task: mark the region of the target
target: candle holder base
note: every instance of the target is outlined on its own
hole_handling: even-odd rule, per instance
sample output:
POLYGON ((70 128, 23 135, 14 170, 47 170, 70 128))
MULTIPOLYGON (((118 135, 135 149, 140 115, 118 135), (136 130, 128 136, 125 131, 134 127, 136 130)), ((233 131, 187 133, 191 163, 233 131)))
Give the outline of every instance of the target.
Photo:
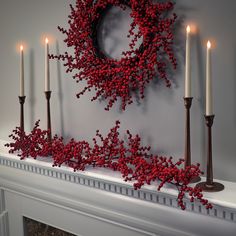
POLYGON ((224 185, 220 183, 216 182, 211 183, 213 184, 209 184, 206 182, 203 182, 199 183, 195 186, 201 188, 203 191, 208 192, 219 192, 224 190, 224 185))
POLYGON ((190 181, 190 183, 197 183, 201 181, 201 177, 199 176, 195 176, 197 177, 193 177, 190 181))

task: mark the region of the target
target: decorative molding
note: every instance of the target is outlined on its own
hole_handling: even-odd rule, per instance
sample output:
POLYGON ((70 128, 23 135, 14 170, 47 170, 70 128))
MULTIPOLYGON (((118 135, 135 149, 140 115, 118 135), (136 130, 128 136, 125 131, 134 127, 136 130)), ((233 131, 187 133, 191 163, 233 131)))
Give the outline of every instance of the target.
POLYGON ((4 191, 0 189, 0 214, 2 214, 5 210, 5 204, 4 191))
POLYGON ((8 222, 8 213, 5 209, 5 202, 4 191, 0 189, 0 236, 7 236, 9 235, 8 222))
POLYGON ((0 214, 0 236, 7 236, 9 235, 8 224, 8 213, 9 212, 5 211, 4 212, 0 214))
MULTIPOLYGON (((87 175, 82 172, 78 172, 74 173, 73 170, 66 170, 62 168, 55 168, 48 166, 43 165, 46 161, 38 161, 34 163, 26 161, 23 161, 7 157, 0 156, 0 165, 18 169, 23 171, 45 176, 47 177, 54 178, 68 182, 74 183, 92 188, 133 198, 173 208, 177 208, 176 195, 147 189, 145 187, 140 190, 134 190, 132 185, 109 180, 87 175)), ((185 199, 186 211, 193 212, 199 214, 216 218, 236 223, 236 209, 215 204, 212 210, 207 210, 200 204, 196 203, 192 203, 187 199, 185 199)), ((1 210, 1 203, 0 208, 1 210)))

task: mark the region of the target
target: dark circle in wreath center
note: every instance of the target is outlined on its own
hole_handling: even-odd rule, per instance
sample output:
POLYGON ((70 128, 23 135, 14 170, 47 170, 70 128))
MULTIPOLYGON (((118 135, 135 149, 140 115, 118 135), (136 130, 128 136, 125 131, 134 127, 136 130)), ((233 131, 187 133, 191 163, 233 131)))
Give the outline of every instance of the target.
MULTIPOLYGON (((130 47, 131 39, 127 37, 129 33, 130 27, 131 21, 132 23, 132 18, 130 17, 131 9, 127 4, 125 10, 117 6, 108 5, 107 7, 100 12, 100 16, 98 20, 94 23, 93 30, 93 41, 97 56, 101 58, 111 58, 119 61, 123 57, 122 52, 130 51, 130 47)), ((141 47, 143 39, 142 36, 136 43, 134 49, 137 49, 141 47)), ((137 32, 136 28, 133 33, 137 32)))

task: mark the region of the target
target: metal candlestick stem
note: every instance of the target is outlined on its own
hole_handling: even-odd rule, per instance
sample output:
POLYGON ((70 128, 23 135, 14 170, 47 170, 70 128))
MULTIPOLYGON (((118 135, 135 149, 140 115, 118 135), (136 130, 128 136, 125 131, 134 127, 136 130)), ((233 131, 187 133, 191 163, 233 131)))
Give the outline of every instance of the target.
POLYGON ((48 136, 48 142, 51 142, 52 138, 51 127, 51 120, 50 109, 50 105, 51 91, 45 91, 45 94, 47 102, 47 130, 49 131, 48 136))
POLYGON ((24 105, 26 97, 27 96, 19 96, 20 108, 20 127, 23 132, 24 130, 24 105))
MULTIPOLYGON (((184 97, 184 103, 186 110, 186 119, 185 136, 185 168, 189 166, 191 166, 191 143, 190 126, 190 110, 192 103, 192 97, 184 97)), ((200 181, 202 179, 199 176, 197 177, 193 177, 195 178, 191 179, 191 183, 195 183, 200 181)))
POLYGON ((224 189, 224 185, 213 181, 213 172, 212 153, 212 127, 214 119, 214 115, 211 115, 207 116, 206 114, 205 118, 207 127, 208 127, 208 141, 207 160, 207 174, 206 181, 201 183, 197 184, 197 187, 200 187, 203 191, 210 192, 218 192, 223 190, 224 189))

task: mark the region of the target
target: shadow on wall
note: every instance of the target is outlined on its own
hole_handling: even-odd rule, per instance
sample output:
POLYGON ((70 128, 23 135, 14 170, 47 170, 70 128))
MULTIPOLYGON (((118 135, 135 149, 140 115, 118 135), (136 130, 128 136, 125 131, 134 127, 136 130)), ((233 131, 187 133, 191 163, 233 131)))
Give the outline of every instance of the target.
MULTIPOLYGON (((63 102, 63 97, 62 86, 62 82, 61 65, 61 61, 59 60, 57 60, 57 72, 58 88, 58 92, 59 116, 60 121, 61 133, 62 137, 65 137, 64 121, 64 117, 63 102)), ((56 54, 59 55, 60 55, 60 53, 59 44, 57 40, 56 43, 56 54)))
MULTIPOLYGON (((234 46, 234 66, 235 64, 234 69, 234 90, 236 91, 236 43, 234 46)), ((233 111, 234 115, 234 122, 236 127, 236 106, 233 107, 234 113, 233 111)), ((234 94, 234 104, 236 104, 236 92, 234 94)), ((236 140, 234 141, 236 142, 236 140)), ((234 144, 236 145, 236 143, 234 144)))
POLYGON ((29 83, 29 106, 30 110, 29 117, 30 115, 29 119, 31 127, 33 127, 35 123, 35 100, 36 102, 35 95, 35 54, 33 49, 30 49, 29 56, 30 65, 29 66, 29 74, 30 78, 29 83))
MULTIPOLYGON (((112 31, 120 32, 122 29, 122 24, 121 26, 122 19, 127 18, 129 17, 130 11, 127 9, 124 11, 117 7, 113 7, 108 9, 108 10, 104 12, 104 15, 101 20, 98 27, 97 32, 98 47, 99 47, 106 57, 111 58, 112 58, 112 55, 117 54, 117 52, 119 48, 119 46, 122 42, 121 38, 116 35, 109 33, 112 31), (109 47, 107 51, 106 48, 106 39, 108 39, 109 37, 109 47)), ((120 55, 121 57, 121 52, 120 55)))
MULTIPOLYGON (((195 49, 196 61, 197 62, 196 65, 195 65, 197 69, 196 72, 197 73, 196 78, 198 89, 199 97, 196 99, 198 100, 201 111, 204 111, 205 109, 205 86, 204 81, 206 81, 202 78, 205 78, 205 71, 203 63, 203 51, 201 35, 199 31, 198 31, 196 35, 193 37, 195 49)), ((200 144, 201 150, 202 163, 206 163, 206 144, 205 127, 206 129, 205 123, 205 119, 203 115, 201 117, 200 125, 201 133, 200 131, 201 135, 200 141, 201 139, 201 146, 200 144)), ((202 167, 204 171, 205 166, 202 166, 202 167)))

